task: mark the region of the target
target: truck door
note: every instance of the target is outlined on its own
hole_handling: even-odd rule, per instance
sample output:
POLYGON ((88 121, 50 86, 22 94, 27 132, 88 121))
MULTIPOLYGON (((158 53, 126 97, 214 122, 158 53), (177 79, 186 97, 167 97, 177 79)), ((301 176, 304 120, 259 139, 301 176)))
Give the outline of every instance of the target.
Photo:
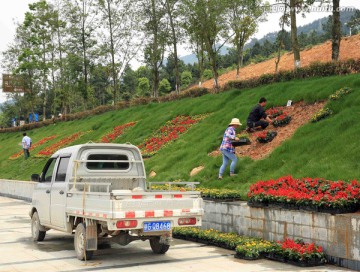
POLYGON ((53 179, 53 174, 56 162, 56 158, 50 158, 47 163, 46 163, 41 175, 40 182, 37 186, 36 190, 34 190, 34 194, 33 200, 34 198, 38 203, 34 203, 37 209, 41 224, 50 224, 50 201, 51 183, 53 179))
POLYGON ((51 221, 51 225, 56 226, 60 228, 65 228, 66 224, 66 216, 65 212, 66 204, 66 179, 69 161, 70 159, 70 155, 60 156, 58 159, 57 167, 56 168, 55 177, 52 183, 51 192, 51 200, 50 209, 51 221))

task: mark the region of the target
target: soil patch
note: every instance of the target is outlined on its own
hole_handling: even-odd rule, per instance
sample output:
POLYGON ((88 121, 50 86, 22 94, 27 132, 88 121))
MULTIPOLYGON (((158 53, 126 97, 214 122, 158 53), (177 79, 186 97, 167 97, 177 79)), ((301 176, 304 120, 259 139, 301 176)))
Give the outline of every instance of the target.
MULTIPOLYGON (((219 85, 222 86, 230 80, 244 80, 252 78, 256 78, 264 74, 275 73, 275 58, 273 58, 260 63, 248 65, 240 69, 240 77, 236 79, 236 70, 233 70, 220 76, 219 79, 219 85)), ((331 41, 324 42, 326 43, 313 46, 310 48, 302 50, 300 54, 301 64, 303 68, 315 62, 331 62, 331 41)), ((360 58, 360 34, 349 37, 342 38, 340 48, 340 60, 356 59, 360 58)), ((279 70, 285 71, 294 69, 294 57, 292 52, 282 55, 279 65, 279 70)), ((209 89, 213 89, 213 79, 204 82, 202 86, 209 89)))
MULTIPOLYGON (((255 160, 263 159, 265 157, 269 154, 277 147, 283 142, 291 137, 299 127, 309 122, 314 114, 324 107, 325 102, 318 102, 314 104, 306 104, 303 102, 298 102, 289 107, 284 107, 284 111, 292 118, 291 122, 287 125, 283 127, 278 127, 276 128, 271 125, 264 131, 277 131, 277 136, 271 142, 263 144, 264 143, 258 143, 256 140, 257 131, 253 133, 248 134, 245 130, 239 132, 238 134, 247 134, 252 144, 243 146, 236 147, 236 153, 238 157, 249 157, 255 160)), ((211 156, 220 156, 221 154, 220 150, 215 150, 208 155, 211 156)))

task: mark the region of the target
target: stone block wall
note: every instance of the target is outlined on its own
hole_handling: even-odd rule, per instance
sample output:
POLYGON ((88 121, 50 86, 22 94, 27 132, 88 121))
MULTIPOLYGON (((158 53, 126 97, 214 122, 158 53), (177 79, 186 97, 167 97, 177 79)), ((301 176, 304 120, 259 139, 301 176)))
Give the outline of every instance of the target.
POLYGON ((329 256, 329 260, 339 265, 360 271, 360 213, 333 215, 325 213, 321 213, 297 210, 289 210, 277 208, 257 208, 249 207, 246 202, 220 202, 204 201, 205 205, 205 211, 202 228, 207 229, 215 229, 224 232, 235 232, 240 235, 258 237, 271 241, 283 240, 287 238, 296 239, 302 239, 306 242, 312 242, 323 247, 325 253, 329 256))

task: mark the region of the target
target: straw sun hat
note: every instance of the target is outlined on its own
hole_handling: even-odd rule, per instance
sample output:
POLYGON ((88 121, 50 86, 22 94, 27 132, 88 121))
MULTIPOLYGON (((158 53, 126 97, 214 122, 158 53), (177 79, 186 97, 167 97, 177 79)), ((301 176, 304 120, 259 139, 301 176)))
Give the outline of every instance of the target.
POLYGON ((239 119, 237 118, 233 118, 230 123, 229 125, 237 125, 241 126, 243 124, 241 124, 239 119))

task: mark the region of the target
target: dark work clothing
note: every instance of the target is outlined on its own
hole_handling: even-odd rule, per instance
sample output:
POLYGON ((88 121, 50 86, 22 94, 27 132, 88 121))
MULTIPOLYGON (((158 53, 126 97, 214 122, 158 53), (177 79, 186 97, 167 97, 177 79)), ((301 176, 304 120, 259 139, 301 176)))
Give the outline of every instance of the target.
POLYGON ((253 122, 249 121, 247 122, 247 126, 250 128, 252 128, 260 126, 263 128, 261 129, 265 129, 269 124, 268 122, 264 120, 259 120, 261 121, 253 122))
POLYGON ((267 127, 270 124, 266 121, 260 119, 265 119, 267 116, 266 112, 265 114, 265 109, 259 104, 257 104, 252 110, 249 115, 247 121, 247 126, 250 128, 261 126, 263 129, 267 127))

